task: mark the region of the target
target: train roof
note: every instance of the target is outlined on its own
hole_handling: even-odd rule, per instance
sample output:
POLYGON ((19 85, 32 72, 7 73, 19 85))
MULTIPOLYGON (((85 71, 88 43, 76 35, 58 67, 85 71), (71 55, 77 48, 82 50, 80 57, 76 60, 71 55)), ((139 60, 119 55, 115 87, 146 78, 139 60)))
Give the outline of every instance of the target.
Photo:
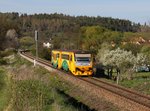
POLYGON ((58 51, 69 52, 73 52, 77 54, 83 54, 92 53, 90 51, 78 50, 63 50, 59 49, 55 49, 51 51, 58 51))

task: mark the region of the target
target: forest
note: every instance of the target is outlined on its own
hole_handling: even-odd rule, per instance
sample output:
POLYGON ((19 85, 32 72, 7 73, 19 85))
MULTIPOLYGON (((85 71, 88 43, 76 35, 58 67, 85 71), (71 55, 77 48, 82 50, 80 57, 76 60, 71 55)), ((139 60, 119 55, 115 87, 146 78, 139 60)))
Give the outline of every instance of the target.
MULTIPOLYGON (((9 35, 8 31, 10 30, 14 30, 16 32, 13 32, 14 36, 19 39, 26 36, 34 37, 34 31, 37 30, 40 32, 40 40, 41 42, 45 41, 49 42, 50 38, 55 44, 54 43, 54 48, 58 48, 67 47, 68 49, 69 45, 64 47, 64 44, 59 44, 59 43, 62 39, 66 42, 78 41, 79 45, 81 43, 85 35, 85 32, 90 33, 94 36, 92 33, 101 34, 101 32, 91 32, 89 31, 99 30, 106 32, 106 37, 104 37, 104 39, 113 39, 113 37, 107 37, 107 36, 112 35, 112 36, 116 34, 118 31, 120 37, 125 32, 137 32, 141 30, 141 26, 140 23, 134 23, 128 20, 115 19, 110 17, 104 17, 96 16, 98 17, 78 16, 77 17, 68 15, 53 13, 55 14, 35 14, 33 15, 21 14, 14 12, 11 13, 0 13, 0 21, 1 19, 0 26, 0 40, 1 44, 0 49, 5 49, 6 45, 3 41, 11 41, 9 37, 7 36, 9 35), (115 33, 115 34, 111 34, 114 33, 115 33), (8 39, 10 40, 5 40, 8 39)), ((71 45, 77 44, 77 43, 73 43, 75 44, 69 44, 71 48, 71 45)), ((76 45, 75 48, 79 47, 80 46, 76 45)), ((14 42, 15 40, 16 39, 11 40, 14 42)))

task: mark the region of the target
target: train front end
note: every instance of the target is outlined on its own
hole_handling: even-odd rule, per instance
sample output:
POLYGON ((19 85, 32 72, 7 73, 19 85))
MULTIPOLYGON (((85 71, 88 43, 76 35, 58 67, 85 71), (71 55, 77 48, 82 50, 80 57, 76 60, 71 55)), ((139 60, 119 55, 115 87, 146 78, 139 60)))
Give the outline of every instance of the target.
POLYGON ((83 53, 79 54, 81 53, 77 54, 75 54, 75 75, 78 75, 85 76, 83 75, 87 76, 91 76, 93 73, 93 69, 92 71, 93 68, 92 55, 88 53, 83 54, 85 53, 81 54, 83 53))

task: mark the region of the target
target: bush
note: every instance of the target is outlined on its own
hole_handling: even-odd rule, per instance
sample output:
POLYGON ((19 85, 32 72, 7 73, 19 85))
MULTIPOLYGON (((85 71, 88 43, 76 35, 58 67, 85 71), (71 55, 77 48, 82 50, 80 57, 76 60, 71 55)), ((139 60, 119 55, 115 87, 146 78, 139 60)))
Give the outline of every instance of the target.
POLYGON ((5 57, 13 54, 17 52, 15 49, 7 49, 4 51, 0 51, 0 57, 5 57))
POLYGON ((28 36, 24 37, 22 37, 19 41, 21 48, 26 49, 27 47, 27 49, 33 45, 34 43, 34 39, 32 37, 28 36))
POLYGON ((8 62, 4 59, 0 59, 0 65, 6 65, 7 63, 8 62))
POLYGON ((47 60, 51 60, 51 54, 50 49, 44 48, 43 49, 40 54, 41 57, 47 60))

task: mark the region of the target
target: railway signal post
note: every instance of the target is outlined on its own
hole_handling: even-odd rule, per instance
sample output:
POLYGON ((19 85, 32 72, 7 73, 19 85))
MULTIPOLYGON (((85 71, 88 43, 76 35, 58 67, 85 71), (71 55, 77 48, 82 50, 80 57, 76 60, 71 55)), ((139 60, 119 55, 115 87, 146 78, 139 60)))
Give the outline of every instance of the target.
POLYGON ((35 33, 35 37, 36 47, 36 59, 34 61, 34 65, 35 67, 38 60, 38 31, 36 29, 35 33))

